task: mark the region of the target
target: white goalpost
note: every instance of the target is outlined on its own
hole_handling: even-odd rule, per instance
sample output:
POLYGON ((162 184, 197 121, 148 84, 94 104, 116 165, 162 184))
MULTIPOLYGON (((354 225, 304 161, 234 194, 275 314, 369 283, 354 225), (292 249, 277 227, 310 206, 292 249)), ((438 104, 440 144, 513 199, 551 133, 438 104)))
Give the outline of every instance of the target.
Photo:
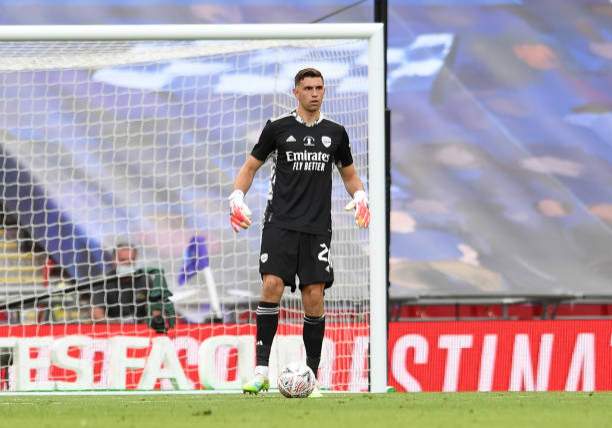
MULTIPOLYGON (((229 226, 227 200, 235 174, 256 141, 267 119, 292 110, 296 104, 291 92, 293 74, 307 65, 321 69, 326 81, 325 115, 347 127, 355 164, 370 198, 372 218, 368 231, 357 229, 351 214, 342 210, 349 198, 335 171, 332 197, 334 286, 326 293, 327 326, 318 380, 328 390, 385 392, 387 387, 387 348, 385 182, 384 49, 382 24, 151 25, 143 26, 0 26, 0 214, 0 393, 79 391, 94 393, 135 390, 192 391, 236 391, 254 369, 254 322, 261 281, 258 270, 261 223, 268 187, 267 164, 257 176, 246 199, 254 214, 254 226, 236 236, 229 226)), ((284 363, 305 358, 301 334, 302 311, 299 296, 286 290, 282 301, 279 328, 271 354, 271 381, 284 363)))

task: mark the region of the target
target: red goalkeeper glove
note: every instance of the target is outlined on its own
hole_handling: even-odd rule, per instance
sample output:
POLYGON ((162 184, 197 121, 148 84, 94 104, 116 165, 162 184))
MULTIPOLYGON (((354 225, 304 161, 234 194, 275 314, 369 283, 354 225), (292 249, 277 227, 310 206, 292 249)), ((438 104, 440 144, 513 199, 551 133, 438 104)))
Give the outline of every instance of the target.
POLYGON ((355 221, 358 226, 362 228, 367 228, 369 224, 370 220, 370 212, 368 203, 368 199, 366 194, 364 190, 359 190, 354 193, 352 201, 345 206, 345 210, 355 210, 355 221))
POLYGON ((251 225, 251 221, 250 217, 252 213, 244 201, 244 194, 241 190, 235 189, 229 197, 230 209, 230 220, 232 228, 236 233, 240 231, 240 229, 247 229, 251 225))

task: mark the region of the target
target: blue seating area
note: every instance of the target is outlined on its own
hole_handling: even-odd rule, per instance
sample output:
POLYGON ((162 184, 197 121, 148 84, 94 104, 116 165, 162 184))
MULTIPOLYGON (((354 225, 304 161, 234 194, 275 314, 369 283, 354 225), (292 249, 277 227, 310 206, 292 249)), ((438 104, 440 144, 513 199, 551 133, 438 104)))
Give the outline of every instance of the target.
MULTIPOLYGON (((555 0, 390 0, 388 90, 392 115, 391 298, 419 295, 514 294, 608 294, 612 262, 612 116, 612 3, 608 0, 559 1, 555 0)), ((308 22, 350 3, 342 1, 310 1, 308 6, 291 7, 282 2, 216 1, 201 4, 197 1, 63 1, 11 2, 0 0, 0 24, 139 24, 162 23, 308 22)), ((186 103, 186 110, 174 103, 175 111, 153 111, 145 100, 163 91, 183 100, 198 100, 197 89, 187 89, 198 77, 167 74, 161 69, 143 71, 133 79, 143 88, 139 100, 126 91, 124 107, 111 111, 120 121, 128 117, 196 117, 198 108, 206 108, 201 101, 186 103)), ((105 144, 85 134, 61 138, 61 121, 71 121, 84 113, 76 111, 54 117, 57 140, 92 172, 98 169, 91 159, 79 157, 78 144, 105 144)), ((111 193, 100 207, 100 220, 109 215, 128 223, 148 220, 156 207, 144 205, 122 212, 114 212, 111 193)), ((371 21, 371 4, 362 4, 325 22, 371 21)), ((172 207, 192 221, 221 226, 219 219, 182 211, 190 204, 172 207)), ((14 125, 4 130, 18 139, 37 139, 36 131, 14 125)), ((108 85, 101 84, 87 88, 99 92, 100 109, 108 111, 112 108, 103 104, 108 85)), ((186 192, 168 199, 191 200, 207 196, 186 192)), ((127 77, 100 73, 95 79, 103 83, 127 77)), ((198 150, 184 136, 176 151, 198 150)), ((96 242, 105 232, 98 230, 84 232, 96 242)), ((83 89, 64 82, 63 89, 78 92, 83 89)), ((213 133, 234 132, 223 127, 214 127, 213 133)), ((237 165, 219 165, 220 170, 229 171, 237 165)), ((151 156, 176 156, 180 153, 158 153, 151 156)), ((213 78, 220 79, 223 71, 221 67, 213 78)), ((171 129, 164 137, 174 138, 171 129)))

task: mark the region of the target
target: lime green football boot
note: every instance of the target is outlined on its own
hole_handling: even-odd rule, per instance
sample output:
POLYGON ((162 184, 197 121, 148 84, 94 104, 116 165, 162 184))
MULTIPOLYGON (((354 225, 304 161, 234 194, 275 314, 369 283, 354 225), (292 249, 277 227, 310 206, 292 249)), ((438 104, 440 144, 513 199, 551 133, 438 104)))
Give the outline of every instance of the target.
POLYGON ((313 390, 309 395, 308 398, 323 398, 323 394, 321 391, 321 389, 318 384, 316 384, 313 390))
POLYGON ((250 381, 243 385, 242 389, 244 394, 257 394, 262 391, 268 391, 270 386, 268 377, 264 376, 260 374, 256 374, 250 381))

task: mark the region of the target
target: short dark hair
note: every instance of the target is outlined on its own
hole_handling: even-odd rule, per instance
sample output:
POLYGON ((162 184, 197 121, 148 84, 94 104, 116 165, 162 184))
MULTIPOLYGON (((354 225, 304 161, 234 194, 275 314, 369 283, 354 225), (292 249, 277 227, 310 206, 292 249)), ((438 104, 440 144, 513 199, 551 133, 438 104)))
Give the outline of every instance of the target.
POLYGON ((131 243, 127 241, 121 241, 116 244, 114 249, 113 250, 113 254, 116 254, 117 251, 123 249, 129 249, 134 252, 135 256, 139 255, 138 254, 138 249, 131 243))
POLYGON ((324 80, 322 75, 320 71, 314 68, 306 68, 299 71, 298 72, 295 76, 294 81, 294 86, 297 87, 302 80, 307 77, 318 77, 324 80))

